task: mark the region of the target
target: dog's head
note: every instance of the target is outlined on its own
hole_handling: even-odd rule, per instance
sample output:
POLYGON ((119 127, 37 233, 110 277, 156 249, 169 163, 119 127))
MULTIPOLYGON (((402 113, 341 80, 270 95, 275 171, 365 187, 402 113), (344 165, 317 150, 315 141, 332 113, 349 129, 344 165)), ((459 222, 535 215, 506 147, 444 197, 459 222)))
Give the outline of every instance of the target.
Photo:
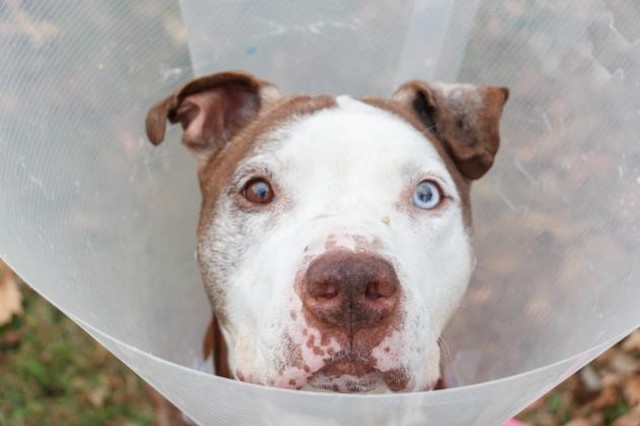
POLYGON ((166 120, 183 125, 183 142, 196 156, 203 200, 198 231, 198 258, 204 282, 220 327, 218 345, 225 348, 216 365, 242 381, 288 388, 333 390, 343 392, 431 390, 439 376, 439 336, 462 296, 475 264, 470 242, 471 216, 469 197, 470 182, 483 176, 492 165, 499 143, 499 119, 509 91, 503 88, 409 82, 388 99, 356 100, 346 96, 335 97, 283 96, 277 88, 250 75, 233 72, 195 79, 152 108, 147 118, 147 134, 154 145, 163 141, 166 120))

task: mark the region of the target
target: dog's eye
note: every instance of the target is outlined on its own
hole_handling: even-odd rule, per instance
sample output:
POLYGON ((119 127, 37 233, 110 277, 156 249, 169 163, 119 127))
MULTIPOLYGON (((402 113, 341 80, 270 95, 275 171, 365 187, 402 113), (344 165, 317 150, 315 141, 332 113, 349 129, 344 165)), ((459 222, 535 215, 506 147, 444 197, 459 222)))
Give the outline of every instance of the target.
POLYGON ((431 180, 425 180, 418 184, 414 192, 412 199, 414 205, 419 208, 428 210, 436 208, 441 203, 442 197, 441 190, 437 183, 431 180))
POLYGON ((249 201, 255 204, 268 204, 273 200, 274 196, 273 190, 268 182, 262 178, 255 178, 248 181, 245 185, 242 191, 242 195, 249 201))

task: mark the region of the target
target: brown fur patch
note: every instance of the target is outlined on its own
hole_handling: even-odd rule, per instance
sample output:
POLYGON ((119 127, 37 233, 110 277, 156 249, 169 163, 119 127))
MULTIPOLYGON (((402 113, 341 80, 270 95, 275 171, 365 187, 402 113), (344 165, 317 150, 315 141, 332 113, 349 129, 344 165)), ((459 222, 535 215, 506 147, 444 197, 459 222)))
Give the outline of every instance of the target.
POLYGON ((442 141, 439 140, 434 132, 426 127, 424 123, 417 117, 411 107, 391 99, 367 98, 362 101, 373 106, 387 111, 399 117, 407 122, 424 135, 426 140, 432 144, 440 156, 443 160, 448 172, 452 177, 460 196, 465 228, 470 231, 472 224, 472 220, 470 196, 470 181, 464 177, 449 154, 442 141))

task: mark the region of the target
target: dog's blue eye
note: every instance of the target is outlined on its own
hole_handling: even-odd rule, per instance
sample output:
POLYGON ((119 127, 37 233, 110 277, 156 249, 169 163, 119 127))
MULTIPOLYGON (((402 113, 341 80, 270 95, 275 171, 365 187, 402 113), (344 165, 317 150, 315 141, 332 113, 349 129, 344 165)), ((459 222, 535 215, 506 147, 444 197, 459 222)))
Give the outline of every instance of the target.
POLYGON ((254 178, 249 181, 243 188, 242 195, 249 201, 255 204, 268 204, 273 200, 274 194, 270 184, 262 178, 254 178))
POLYGON ((434 181, 426 180, 418 184, 414 192, 412 200, 414 205, 419 208, 428 210, 436 208, 440 204, 442 197, 440 188, 434 181))

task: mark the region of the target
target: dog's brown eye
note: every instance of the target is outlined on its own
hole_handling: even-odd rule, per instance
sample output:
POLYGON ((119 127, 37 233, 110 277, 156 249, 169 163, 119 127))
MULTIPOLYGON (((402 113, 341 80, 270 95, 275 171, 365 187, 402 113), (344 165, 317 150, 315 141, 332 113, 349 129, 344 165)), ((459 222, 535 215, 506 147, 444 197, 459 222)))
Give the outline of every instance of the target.
POLYGON ((254 178, 249 181, 243 188, 242 195, 249 201, 255 204, 267 204, 271 202, 274 198, 274 194, 272 189, 269 183, 265 180, 261 178, 254 178))

